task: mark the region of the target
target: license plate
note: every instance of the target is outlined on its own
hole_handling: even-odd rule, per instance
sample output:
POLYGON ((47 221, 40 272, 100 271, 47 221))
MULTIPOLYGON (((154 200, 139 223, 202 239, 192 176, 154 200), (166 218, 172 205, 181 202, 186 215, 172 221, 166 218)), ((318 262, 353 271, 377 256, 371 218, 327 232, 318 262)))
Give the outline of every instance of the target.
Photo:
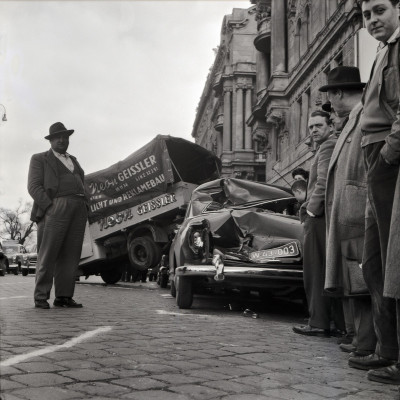
POLYGON ((250 260, 254 262, 259 263, 272 259, 276 258, 291 257, 299 255, 299 250, 296 242, 291 242, 285 245, 271 249, 267 249, 258 251, 251 252, 249 255, 250 260))

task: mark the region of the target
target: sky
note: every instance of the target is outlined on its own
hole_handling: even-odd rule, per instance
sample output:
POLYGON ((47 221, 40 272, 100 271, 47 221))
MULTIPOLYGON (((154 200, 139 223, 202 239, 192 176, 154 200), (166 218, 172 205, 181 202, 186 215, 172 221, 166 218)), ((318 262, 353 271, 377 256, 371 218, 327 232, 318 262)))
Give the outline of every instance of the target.
POLYGON ((0 105, 0 158, 0 207, 14 209, 20 201, 32 201, 26 189, 29 164, 32 154, 48 150, 51 144, 43 138, 48 134, 50 125, 60 121, 69 129, 76 130, 70 138, 69 154, 75 155, 87 174, 107 167, 125 158, 159 134, 177 136, 192 141, 191 133, 198 105, 206 79, 215 57, 214 49, 219 45, 221 28, 224 15, 232 13, 233 8, 248 8, 252 6, 249 0, 201 0, 159 1, 114 0, 64 1, 60 0, 0 0, 0 105), (8 121, 3 122, 4 107, 8 121))

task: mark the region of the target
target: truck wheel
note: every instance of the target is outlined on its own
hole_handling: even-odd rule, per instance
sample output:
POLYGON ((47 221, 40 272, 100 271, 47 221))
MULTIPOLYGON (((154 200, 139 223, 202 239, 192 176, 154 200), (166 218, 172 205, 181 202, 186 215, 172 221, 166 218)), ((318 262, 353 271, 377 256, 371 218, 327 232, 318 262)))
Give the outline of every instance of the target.
POLYGON ((179 276, 178 275, 176 282, 177 283, 176 288, 176 300, 177 304, 180 309, 188 309, 191 307, 193 300, 193 289, 191 280, 185 277, 179 276))
POLYGON ((110 267, 110 269, 104 270, 100 273, 100 275, 104 282, 108 284, 114 284, 118 282, 121 279, 122 275, 122 270, 118 268, 114 268, 110 267))
POLYGON ((175 298, 176 296, 176 288, 174 279, 171 279, 170 286, 170 290, 171 296, 175 298))
POLYGON ((160 278, 160 287, 163 288, 167 288, 168 280, 168 275, 164 273, 161 273, 160 278))
POLYGON ((129 242, 128 249, 129 258, 132 265, 136 268, 141 271, 146 271, 150 268, 154 267, 160 262, 161 258, 161 251, 160 247, 156 244, 152 238, 145 236, 143 237, 138 237, 129 242))
POLYGON ((22 270, 22 274, 23 276, 27 276, 28 274, 28 270, 24 270, 26 269, 22 270))

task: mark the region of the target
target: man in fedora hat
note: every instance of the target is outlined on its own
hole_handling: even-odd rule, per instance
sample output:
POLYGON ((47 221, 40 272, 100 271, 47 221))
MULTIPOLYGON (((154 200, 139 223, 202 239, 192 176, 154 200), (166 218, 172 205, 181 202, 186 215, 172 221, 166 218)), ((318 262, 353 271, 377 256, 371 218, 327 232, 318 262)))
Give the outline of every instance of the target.
POLYGON ((28 191, 34 200, 31 216, 31 220, 37 222, 38 238, 38 256, 34 297, 35 307, 45 309, 51 308, 48 302, 54 278, 55 294, 54 306, 58 307, 79 308, 83 305, 76 303, 72 298, 74 294, 76 272, 80 257, 87 216, 84 186, 84 172, 75 157, 66 152, 69 145, 69 136, 75 131, 66 129, 62 123, 58 122, 50 126, 49 133, 45 138, 50 141, 51 149, 45 152, 33 155, 30 163, 28 179, 28 191))
POLYGON ((364 240, 364 234, 366 194, 366 177, 361 142, 362 137, 359 122, 362 111, 361 99, 365 83, 361 82, 359 70, 355 67, 341 66, 330 71, 328 75, 328 85, 322 86, 319 90, 326 93, 334 113, 339 121, 340 125, 337 129, 340 133, 329 164, 327 176, 325 207, 327 223, 327 243, 325 289, 334 295, 342 297, 346 328, 349 338, 353 335, 352 341, 340 344, 340 348, 344 351, 365 355, 373 353, 376 345, 376 338, 372 321, 370 296, 362 277, 362 271, 359 266, 362 261, 362 252, 364 240))
POLYGON ((400 310, 398 305, 396 317, 396 300, 388 293, 383 292, 387 284, 398 284, 398 282, 388 282, 386 263, 388 245, 390 234, 390 226, 396 181, 399 173, 399 161, 393 159, 392 134, 398 129, 395 120, 399 112, 400 60, 399 0, 361 0, 361 6, 364 22, 368 33, 380 42, 378 50, 363 97, 363 113, 360 120, 362 135, 362 146, 366 168, 367 188, 367 203, 365 215, 365 236, 362 267, 364 277, 371 296, 373 321, 378 342, 373 354, 366 356, 356 356, 349 359, 353 367, 368 370, 367 379, 385 383, 400 384, 399 357, 398 332, 400 328, 395 321, 400 319, 400 310))

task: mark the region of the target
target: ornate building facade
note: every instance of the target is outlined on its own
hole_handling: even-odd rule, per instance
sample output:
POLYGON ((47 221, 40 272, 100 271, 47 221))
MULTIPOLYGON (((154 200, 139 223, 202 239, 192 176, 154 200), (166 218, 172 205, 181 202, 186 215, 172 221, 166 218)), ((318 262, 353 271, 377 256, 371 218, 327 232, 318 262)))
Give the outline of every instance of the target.
POLYGON ((308 170, 314 153, 314 147, 308 133, 307 122, 311 111, 319 108, 326 100, 325 95, 317 89, 327 83, 327 74, 333 68, 340 65, 360 65, 360 29, 362 25, 361 13, 356 0, 251 0, 253 6, 246 10, 234 9, 232 15, 225 16, 222 27, 220 46, 201 98, 192 134, 197 143, 212 150, 223 159, 223 176, 234 176, 282 185, 292 182, 291 171, 298 166, 308 170))

